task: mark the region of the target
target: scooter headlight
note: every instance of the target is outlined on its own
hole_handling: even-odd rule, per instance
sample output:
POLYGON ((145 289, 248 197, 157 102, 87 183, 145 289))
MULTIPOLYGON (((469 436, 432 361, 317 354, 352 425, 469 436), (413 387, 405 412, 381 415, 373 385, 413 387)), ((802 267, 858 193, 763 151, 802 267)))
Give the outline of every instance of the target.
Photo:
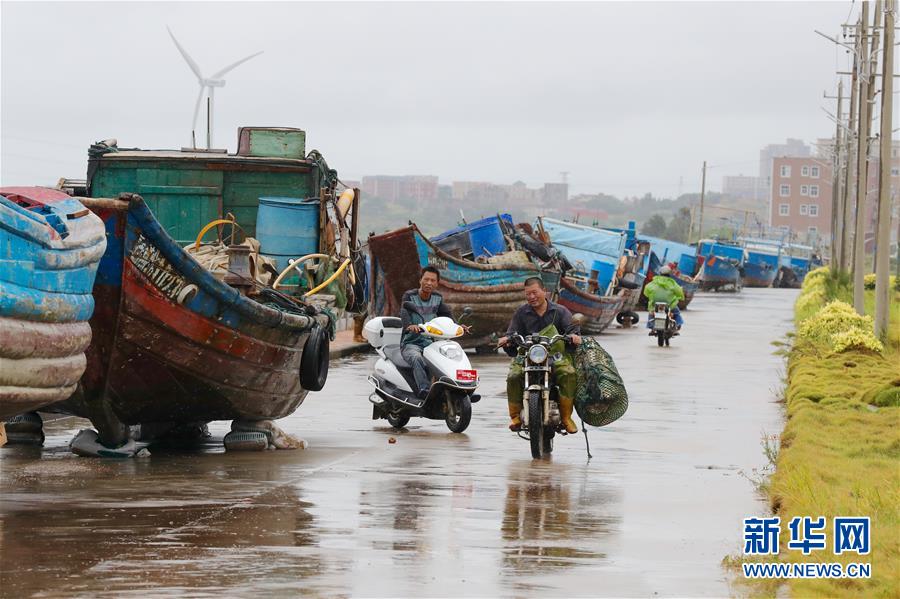
POLYGON ((443 345, 439 350, 442 355, 452 360, 459 360, 463 356, 463 352, 461 348, 457 346, 453 345, 443 345))
POLYGON ((528 357, 531 362, 538 364, 540 364, 546 361, 548 356, 548 352, 546 348, 541 345, 534 345, 529 349, 528 353, 528 357))

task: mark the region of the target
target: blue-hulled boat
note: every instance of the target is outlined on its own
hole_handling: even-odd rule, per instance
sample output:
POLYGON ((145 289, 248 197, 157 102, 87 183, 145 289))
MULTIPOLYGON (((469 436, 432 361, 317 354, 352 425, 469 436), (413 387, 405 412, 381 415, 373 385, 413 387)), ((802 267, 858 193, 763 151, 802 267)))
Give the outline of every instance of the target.
MULTIPOLYGON (((607 328, 614 318, 633 309, 643 284, 643 276, 636 272, 638 267, 636 255, 627 257, 622 268, 630 266, 628 283, 623 281, 618 276, 621 260, 626 254, 626 233, 619 232, 543 217, 538 220, 538 229, 548 236, 554 247, 562 252, 574 268, 563 277, 559 303, 574 313, 582 313, 585 318, 581 329, 587 334, 598 334, 607 328)), ((629 325, 636 321, 636 313, 633 318, 628 319, 629 325)))
MULTIPOLYGON (((699 286, 694 277, 697 266, 696 247, 668 240, 645 235, 641 235, 640 239, 650 242, 650 253, 645 267, 646 283, 649 283, 662 266, 667 265, 672 269, 672 276, 684 290, 685 298, 679 304, 680 309, 686 309, 693 298, 699 286)), ((641 295, 641 306, 646 308, 646 297, 641 295)))
POLYGON ((697 276, 700 290, 725 291, 741 291, 741 274, 744 268, 745 258, 744 248, 738 243, 718 240, 704 240, 699 243, 698 252, 699 272, 697 276))
POLYGON ((782 250, 780 243, 772 240, 747 238, 742 240, 746 253, 746 259, 742 276, 742 285, 748 287, 770 287, 774 281, 779 269, 782 250))
POLYGON ((91 293, 99 261, 106 248, 104 224, 79 202, 58 190, 36 187, 0 187, 0 367, 0 419, 31 411, 67 398, 74 392, 86 366, 85 351, 91 339, 91 329, 88 322, 95 306, 91 293))
POLYGON ((779 268, 774 283, 775 287, 790 288, 800 288, 805 277, 808 272, 821 264, 814 252, 814 248, 810 246, 790 243, 784 245, 779 261, 779 268))
POLYGON ((367 239, 371 259, 370 288, 370 311, 373 316, 391 316, 399 314, 401 297, 405 291, 418 287, 421 268, 428 265, 437 267, 441 274, 438 290, 456 318, 460 317, 465 307, 472 307, 473 313, 464 321, 472 327, 472 334, 459 339, 464 347, 489 348, 492 335, 501 335, 506 331, 514 311, 524 302, 523 283, 529 277, 540 276, 548 290, 555 294, 559 288, 560 274, 556 268, 542 268, 524 251, 507 252, 483 262, 467 260, 442 250, 420 232, 415 224, 406 227, 380 235, 372 235, 367 239))

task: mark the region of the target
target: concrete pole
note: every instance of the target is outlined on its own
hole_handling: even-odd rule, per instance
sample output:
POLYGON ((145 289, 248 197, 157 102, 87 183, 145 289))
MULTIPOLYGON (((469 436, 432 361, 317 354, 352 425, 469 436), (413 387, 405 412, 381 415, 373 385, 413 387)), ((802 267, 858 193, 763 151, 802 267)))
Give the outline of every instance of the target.
POLYGON ((857 57, 859 64, 859 117, 857 143, 857 183, 853 275, 853 305, 858 314, 864 314, 865 237, 865 223, 867 188, 867 161, 870 120, 869 101, 869 91, 871 75, 870 62, 868 58, 868 34, 869 0, 863 0, 859 42, 859 51, 857 57))
POLYGON ((881 103, 878 217, 876 247, 875 335, 883 338, 887 332, 889 321, 890 292, 889 285, 889 253, 892 207, 891 179, 892 115, 893 92, 894 38, 894 16, 895 0, 885 0, 881 103))
POLYGON ((840 258, 842 250, 843 210, 842 198, 840 193, 842 176, 841 172, 843 149, 842 143, 843 93, 843 80, 838 83, 838 93, 836 119, 837 123, 836 128, 835 141, 833 146, 834 158, 832 193, 831 244, 831 267, 836 270, 840 270, 840 258))
MULTIPOLYGON (((854 60, 851 79, 850 113, 848 119, 848 132, 846 136, 845 165, 845 174, 842 187, 843 205, 843 223, 840 268, 842 272, 850 272, 852 261, 852 238, 853 208, 855 204, 855 182, 856 132, 858 128, 857 108, 858 104, 858 74, 857 61, 854 60)), ((859 35, 859 27, 857 27, 857 40, 859 35)))
POLYGON ((702 170, 702 176, 701 191, 699 209, 698 236, 698 241, 703 239, 703 215, 704 209, 705 187, 707 164, 704 160, 702 170))

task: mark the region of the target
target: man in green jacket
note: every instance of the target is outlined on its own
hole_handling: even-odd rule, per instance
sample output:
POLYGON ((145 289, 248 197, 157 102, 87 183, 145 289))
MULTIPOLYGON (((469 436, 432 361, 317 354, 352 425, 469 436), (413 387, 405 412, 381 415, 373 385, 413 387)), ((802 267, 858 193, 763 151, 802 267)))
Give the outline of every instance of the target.
MULTIPOLYGON (((671 269, 668 265, 664 265, 659 270, 650 283, 645 286, 643 294, 648 298, 648 309, 652 312, 654 306, 656 302, 665 303, 669 306, 672 315, 680 329, 684 323, 678 307, 678 303, 685 298, 683 290, 676 280, 671 275, 671 269)), ((648 317, 647 328, 652 328, 652 321, 648 317)))

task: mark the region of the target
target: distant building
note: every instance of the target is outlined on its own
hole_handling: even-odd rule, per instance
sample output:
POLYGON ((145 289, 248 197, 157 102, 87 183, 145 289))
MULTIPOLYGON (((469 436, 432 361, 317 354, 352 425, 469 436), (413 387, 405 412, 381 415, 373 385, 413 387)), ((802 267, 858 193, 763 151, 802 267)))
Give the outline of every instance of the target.
POLYGON ((364 176, 362 179, 362 186, 361 191, 365 196, 374 197, 389 201, 395 201, 399 199, 400 195, 400 177, 379 175, 377 176, 364 176))
POLYGON ((765 200, 766 196, 766 183, 758 177, 752 176, 736 175, 738 176, 727 176, 723 177, 723 194, 735 199, 765 200))
POLYGON ((421 204, 437 200, 438 177, 429 175, 421 176, 412 175, 400 176, 377 175, 362 177, 362 190, 365 195, 391 201, 396 201, 400 199, 411 199, 421 204))
POLYGON ((814 244, 820 242, 830 243, 831 233, 832 191, 832 168, 829 162, 814 157, 774 157, 773 161, 772 182, 770 192, 771 201, 769 208, 770 226, 792 232, 793 239, 814 244))
POLYGON ((770 144, 760 150, 759 171, 759 176, 768 187, 771 179, 773 160, 777 157, 808 157, 812 156, 810 147, 801 140, 798 139, 788 138, 784 144, 770 144))
POLYGON ((452 200, 453 196, 453 190, 452 185, 439 185, 437 190, 438 196, 438 201, 446 202, 452 200))
POLYGON ((542 198, 544 203, 549 206, 560 206, 565 205, 568 201, 568 192, 569 188, 568 183, 545 183, 542 192, 542 198))

